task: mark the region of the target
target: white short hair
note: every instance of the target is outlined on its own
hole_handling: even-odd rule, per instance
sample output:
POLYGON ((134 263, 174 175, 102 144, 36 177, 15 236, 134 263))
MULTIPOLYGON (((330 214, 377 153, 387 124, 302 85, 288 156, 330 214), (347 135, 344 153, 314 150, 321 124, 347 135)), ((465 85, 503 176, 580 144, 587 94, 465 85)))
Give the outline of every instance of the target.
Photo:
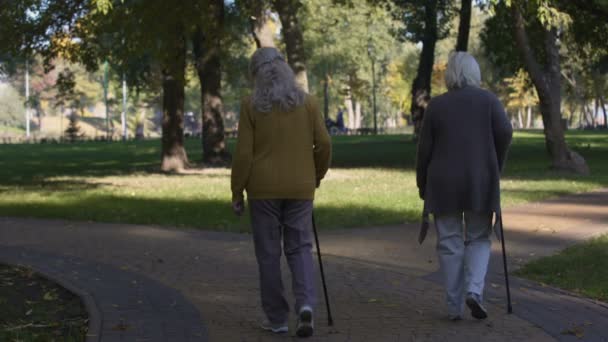
POLYGON ((481 77, 479 65, 473 56, 465 52, 452 52, 449 58, 445 78, 446 85, 448 89, 456 89, 468 86, 474 86, 479 87, 481 83, 481 77))

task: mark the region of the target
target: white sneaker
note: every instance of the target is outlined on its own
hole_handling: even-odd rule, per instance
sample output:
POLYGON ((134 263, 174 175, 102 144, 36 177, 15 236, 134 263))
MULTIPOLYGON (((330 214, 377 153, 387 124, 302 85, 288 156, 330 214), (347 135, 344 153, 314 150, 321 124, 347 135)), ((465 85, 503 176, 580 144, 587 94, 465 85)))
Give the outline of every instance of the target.
POLYGON ((274 324, 270 322, 270 321, 266 319, 260 325, 260 327, 264 330, 279 334, 287 333, 288 331, 288 324, 286 323, 278 324, 274 324))
POLYGON ((309 337, 313 335, 314 329, 314 325, 312 308, 309 306, 303 306, 300 311, 298 318, 296 334, 299 337, 309 337))

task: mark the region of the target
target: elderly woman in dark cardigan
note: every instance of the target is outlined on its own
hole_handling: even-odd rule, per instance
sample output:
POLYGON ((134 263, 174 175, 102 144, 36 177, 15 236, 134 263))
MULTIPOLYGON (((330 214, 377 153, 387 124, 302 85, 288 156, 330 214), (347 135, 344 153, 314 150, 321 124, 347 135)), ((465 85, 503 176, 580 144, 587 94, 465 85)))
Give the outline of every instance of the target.
POLYGON ((463 51, 450 54, 445 79, 449 92, 431 99, 426 111, 419 139, 416 170, 420 197, 425 201, 424 207, 425 214, 433 214, 437 233, 437 251, 446 291, 449 319, 461 320, 465 302, 474 318, 483 319, 488 315, 482 304, 484 285, 490 255, 492 223, 492 214, 500 215, 500 174, 503 168, 512 136, 512 127, 500 102, 494 94, 480 88, 481 78, 478 64, 472 56, 463 51))

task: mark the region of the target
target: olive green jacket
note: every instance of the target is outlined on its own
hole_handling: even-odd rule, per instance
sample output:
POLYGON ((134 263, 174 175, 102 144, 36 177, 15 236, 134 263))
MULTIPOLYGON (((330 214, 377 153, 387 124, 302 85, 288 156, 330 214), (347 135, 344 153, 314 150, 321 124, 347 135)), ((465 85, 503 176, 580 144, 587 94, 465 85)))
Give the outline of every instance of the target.
POLYGON ((307 95, 303 104, 286 113, 276 109, 267 113, 255 111, 249 96, 243 99, 241 105, 237 145, 232 164, 231 187, 233 201, 244 200, 243 193, 246 189, 248 199, 314 199, 315 189, 327 172, 331 157, 331 141, 320 112, 318 104, 314 97, 307 95))

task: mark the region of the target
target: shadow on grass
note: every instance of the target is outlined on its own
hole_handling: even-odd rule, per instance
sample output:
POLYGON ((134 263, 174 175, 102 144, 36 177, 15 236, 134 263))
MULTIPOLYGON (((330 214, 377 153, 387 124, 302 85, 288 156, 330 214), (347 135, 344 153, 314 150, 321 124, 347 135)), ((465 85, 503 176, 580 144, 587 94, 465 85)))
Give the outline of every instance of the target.
MULTIPOLYGON (((0 191, 18 191, 33 195, 25 202, 20 196, 0 202, 0 215, 60 218, 114 222, 136 223, 199 228, 221 231, 244 231, 248 229, 247 219, 238 220, 231 214, 229 203, 211 199, 189 199, 132 197, 114 194, 109 190, 93 191, 105 184, 85 181, 82 177, 117 176, 135 174, 157 173, 160 150, 159 140, 112 142, 91 142, 71 144, 0 145, 0 191), (55 177, 81 177, 73 180, 55 177)), ((577 132, 569 135, 571 145, 577 147, 588 161, 593 172, 591 177, 565 175, 549 171, 543 136, 537 132, 517 133, 507 166, 505 180, 525 181, 570 180, 578 182, 581 189, 608 185, 608 134, 577 132)), ((396 136, 334 137, 334 168, 362 168, 377 167, 405 170, 414 168, 416 146, 407 135, 396 136)), ((370 199, 370 204, 361 206, 336 206, 321 203, 316 212, 320 227, 345 227, 390 224, 419 221, 419 211, 381 208, 370 199)), ((516 200, 527 201, 559 196, 573 192, 572 188, 553 187, 551 183, 528 189, 505 189, 503 194, 516 200)), ((199 139, 186 139, 186 147, 193 163, 200 161, 201 148, 199 139)), ((205 174, 200 177, 223 177, 227 175, 205 174)), ((233 148, 235 140, 229 140, 229 147, 233 148)))
MULTIPOLYGON (((232 212, 229 201, 210 199, 147 198, 81 192, 77 189, 82 185, 73 185, 61 190, 67 194, 55 194, 50 190, 41 194, 39 188, 36 193, 40 195, 40 199, 7 201, 0 202, 0 216, 65 219, 72 220, 156 225, 185 228, 201 228, 207 230, 233 232, 249 232, 249 221, 248 214, 239 219, 232 212), (46 199, 48 195, 60 197, 60 200, 46 199)), ((329 229, 401 223, 417 219, 419 214, 417 210, 406 211, 386 209, 369 206, 341 206, 321 205, 314 209, 319 228, 325 230, 329 229)))
MULTIPOLYGON (((160 140, 148 140, 144 141, 114 142, 85 142, 72 144, 0 145, 0 184, 24 184, 36 179, 63 176, 94 176, 123 175, 137 173, 155 173, 159 171, 160 147, 160 140)), ((361 168, 376 167, 409 170, 414 169, 415 163, 416 146, 409 135, 390 135, 386 136, 333 136, 333 168, 361 168)), ((553 172, 548 168, 549 162, 544 144, 544 139, 540 131, 517 132, 510 151, 506 171, 506 177, 521 179, 560 178, 578 178, 553 172)), ((608 173, 608 134, 601 132, 569 132, 568 137, 570 145, 587 159, 594 176, 608 173)), ((195 138, 187 138, 185 144, 190 161, 195 165, 200 164, 202 153, 200 141, 195 138)), ((228 141, 229 150, 234 150, 234 139, 228 141)))

